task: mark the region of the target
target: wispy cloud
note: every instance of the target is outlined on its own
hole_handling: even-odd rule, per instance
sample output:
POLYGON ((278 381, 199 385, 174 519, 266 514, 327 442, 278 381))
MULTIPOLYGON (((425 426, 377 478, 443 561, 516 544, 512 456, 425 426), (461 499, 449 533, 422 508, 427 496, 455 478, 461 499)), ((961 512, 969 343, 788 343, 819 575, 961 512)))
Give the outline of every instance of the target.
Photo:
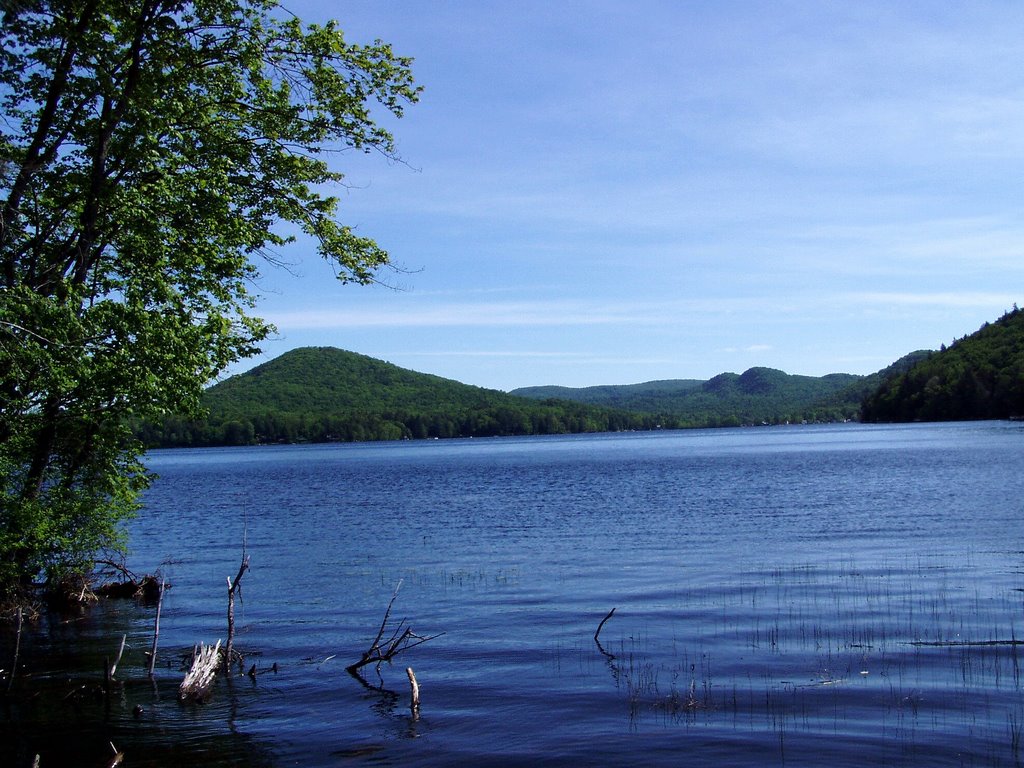
POLYGON ((506 350, 463 350, 461 351, 421 351, 401 352, 403 356, 420 357, 448 357, 491 358, 542 358, 567 359, 578 359, 592 357, 588 354, 574 351, 549 351, 527 350, 512 351, 506 350))
POLYGON ((846 298, 847 303, 858 305, 892 305, 926 307, 988 308, 1001 306, 1008 311, 1015 300, 1011 292, 947 292, 925 293, 903 292, 871 292, 867 293, 850 294, 846 298))
MULTIPOLYGON (((293 310, 270 313, 267 318, 283 331, 370 328, 530 327, 631 325, 646 326, 677 322, 693 325, 714 325, 739 312, 752 322, 756 318, 775 320, 819 316, 840 308, 844 310, 914 307, 1009 309, 1016 299, 1011 292, 931 292, 921 291, 827 292, 807 291, 783 296, 772 294, 713 297, 684 300, 606 302, 581 300, 470 302, 431 303, 426 306, 415 300, 402 307, 293 310)), ((745 351, 758 352, 771 350, 771 345, 750 345, 745 351)))
POLYGON ((771 351, 774 349, 774 345, 761 344, 755 344, 744 347, 739 347, 731 346, 723 348, 721 351, 728 354, 747 353, 758 353, 771 351))
POLYGON ((601 325, 642 320, 642 316, 634 305, 614 306, 599 302, 521 302, 455 303, 425 307, 409 307, 400 311, 355 309, 350 310, 320 309, 279 312, 270 316, 270 320, 280 327, 308 329, 373 327, 528 326, 569 325, 601 325))
POLYGON ((574 351, 506 350, 473 350, 471 351, 422 351, 394 352, 395 357, 412 358, 454 358, 529 359, 550 360, 571 365, 659 365, 672 363, 676 358, 665 356, 643 356, 599 355, 574 351))

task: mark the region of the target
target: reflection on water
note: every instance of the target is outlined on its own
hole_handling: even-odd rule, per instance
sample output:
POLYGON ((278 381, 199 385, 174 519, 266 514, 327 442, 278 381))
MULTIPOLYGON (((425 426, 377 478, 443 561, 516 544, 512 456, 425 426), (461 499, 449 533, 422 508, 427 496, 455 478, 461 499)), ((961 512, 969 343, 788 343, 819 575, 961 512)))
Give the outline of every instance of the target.
POLYGON ((39 627, 31 637, 24 690, 52 689, 50 696, 7 698, 0 761, 19 766, 44 746, 51 765, 105 764, 112 740, 136 764, 329 765, 354 764, 635 765, 761 765, 1018 765, 1024 717, 1020 683, 1023 434, 1019 424, 808 427, 521 439, 159 452, 150 462, 160 476, 133 531, 133 571, 162 570, 174 585, 164 604, 158 686, 145 680, 145 653, 151 640, 152 608, 110 604, 76 622, 39 627), (209 706, 177 705, 178 656, 225 635, 226 578, 236 573, 243 543, 253 560, 236 613, 239 646, 259 673, 220 682, 209 706), (422 634, 446 634, 358 681, 344 671, 372 641, 396 584, 402 581, 393 612, 422 634), (126 681, 109 704, 66 693, 83 680, 102 681, 103 658, 114 653, 124 632, 131 650, 118 675, 126 681), (419 718, 409 711, 405 665, 414 666, 423 698, 419 718))
MULTIPOLYGON (((18 672, 3 702, 3 718, 0 722, 0 763, 6 766, 31 766, 38 754, 40 766, 110 766, 116 750, 125 754, 126 764, 135 766, 236 765, 274 765, 269 750, 238 728, 239 713, 254 693, 238 680, 226 680, 213 703, 200 709, 180 707, 176 699, 181 676, 181 661, 190 649, 164 649, 153 679, 148 678, 146 652, 152 645, 152 612, 129 601, 103 601, 90 610, 72 614, 46 613, 24 626, 18 672), (126 636, 125 650, 112 681, 105 681, 105 667, 116 659, 122 636, 126 636)), ((14 627, 4 626, 3 648, 14 648, 14 627)))

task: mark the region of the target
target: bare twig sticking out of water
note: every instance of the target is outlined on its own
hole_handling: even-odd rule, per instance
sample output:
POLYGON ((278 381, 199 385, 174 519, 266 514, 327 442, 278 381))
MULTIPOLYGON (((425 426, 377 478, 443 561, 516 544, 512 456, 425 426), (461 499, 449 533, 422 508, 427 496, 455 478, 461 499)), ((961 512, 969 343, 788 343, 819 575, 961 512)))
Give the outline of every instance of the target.
POLYGON ((368 649, 364 651, 359 661, 347 667, 347 671, 354 676, 358 676, 358 670, 370 664, 375 664, 378 671, 382 663, 389 662, 398 655, 412 648, 443 635, 444 633, 428 636, 422 636, 414 633, 410 627, 406 626, 405 619, 400 620, 397 627, 390 634, 387 640, 383 640, 388 627, 391 611, 402 583, 400 580, 389 603, 376 636, 368 649))
POLYGON ((249 568, 249 555, 245 553, 243 545, 243 555, 239 570, 233 581, 228 577, 228 610, 227 614, 228 628, 226 648, 224 657, 225 671, 229 671, 232 660, 234 629, 234 599, 236 591, 241 595, 240 582, 243 575, 249 568))
POLYGON ((612 660, 616 658, 614 655, 606 651, 600 642, 599 637, 601 631, 606 622, 614 615, 616 608, 613 607, 609 613, 602 619, 597 628, 594 635, 594 641, 602 655, 612 660))
POLYGON ((117 667, 121 660, 126 643, 126 634, 123 634, 116 660, 111 664, 108 657, 105 657, 104 666, 104 684, 103 689, 107 707, 110 705, 111 686, 114 681, 114 677, 117 667))
POLYGON ((23 608, 19 605, 16 612, 17 628, 16 640, 12 665, 7 687, 9 693, 12 689, 17 669, 23 625, 23 608))
POLYGON ((123 655, 126 643, 126 634, 123 633, 118 654, 113 664, 110 666, 109 673, 110 678, 113 678, 116 672, 117 667, 123 655))
POLYGON ((166 586, 165 580, 161 577, 160 585, 157 602, 155 618, 153 643, 151 648, 148 672, 148 676, 152 678, 154 674, 159 633, 159 625, 162 606, 162 602, 166 586))
POLYGON ((407 667, 406 671, 410 684, 411 692, 410 709, 414 720, 418 719, 420 705, 419 686, 412 667, 407 667))

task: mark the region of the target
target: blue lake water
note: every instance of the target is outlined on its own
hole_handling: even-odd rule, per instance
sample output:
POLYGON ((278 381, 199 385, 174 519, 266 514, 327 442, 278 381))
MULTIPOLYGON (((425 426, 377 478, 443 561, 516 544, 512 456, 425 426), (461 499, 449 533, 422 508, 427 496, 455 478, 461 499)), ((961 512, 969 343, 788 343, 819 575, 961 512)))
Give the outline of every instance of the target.
MULTIPOLYGON (((165 451, 151 454, 148 465, 159 475, 131 532, 133 570, 162 572, 173 585, 163 605, 157 685, 145 680, 145 657, 152 635, 153 608, 110 602, 31 645, 69 647, 130 640, 121 676, 135 681, 101 720, 80 706, 62 714, 68 735, 99 751, 111 740, 139 765, 204 764, 303 765, 816 765, 1019 766, 1024 717, 1020 669, 1024 632, 1024 425, 989 423, 894 426, 844 425, 425 442, 165 451), (237 645, 259 674, 219 681, 211 702, 198 708, 176 704, 180 656, 195 643, 226 637, 226 580, 237 572, 243 545, 252 559, 237 612, 237 645), (421 634, 445 633, 358 681, 344 671, 370 643, 398 584, 393 614, 421 634), (423 699, 418 718, 409 711, 405 666, 414 667, 423 699)), ((38 750, 30 714, 15 713, 19 758, 38 750)))

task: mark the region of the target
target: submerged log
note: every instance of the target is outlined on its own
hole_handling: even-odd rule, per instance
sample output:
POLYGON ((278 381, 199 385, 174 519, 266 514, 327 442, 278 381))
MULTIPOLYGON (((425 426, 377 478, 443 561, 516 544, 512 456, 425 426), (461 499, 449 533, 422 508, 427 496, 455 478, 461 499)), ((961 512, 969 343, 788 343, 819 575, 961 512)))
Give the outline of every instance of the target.
POLYGON ((214 682, 217 670, 220 665, 220 639, 215 646, 205 646, 200 644, 194 653, 191 666, 179 688, 179 702, 186 702, 203 703, 208 699, 214 682))
POLYGON ((90 580, 81 574, 70 574, 56 582, 47 584, 44 597, 51 606, 64 610, 79 608, 97 601, 97 596, 91 588, 90 580))
POLYGON ((135 599, 150 604, 154 603, 159 599, 161 592, 161 581, 155 575, 147 575, 138 580, 130 578, 126 580, 107 582, 94 589, 95 596, 111 599, 135 599))
POLYGON ((114 582, 109 582, 99 585, 94 591, 97 596, 112 599, 129 599, 134 597, 138 587, 136 583, 129 581, 116 581, 114 582))

